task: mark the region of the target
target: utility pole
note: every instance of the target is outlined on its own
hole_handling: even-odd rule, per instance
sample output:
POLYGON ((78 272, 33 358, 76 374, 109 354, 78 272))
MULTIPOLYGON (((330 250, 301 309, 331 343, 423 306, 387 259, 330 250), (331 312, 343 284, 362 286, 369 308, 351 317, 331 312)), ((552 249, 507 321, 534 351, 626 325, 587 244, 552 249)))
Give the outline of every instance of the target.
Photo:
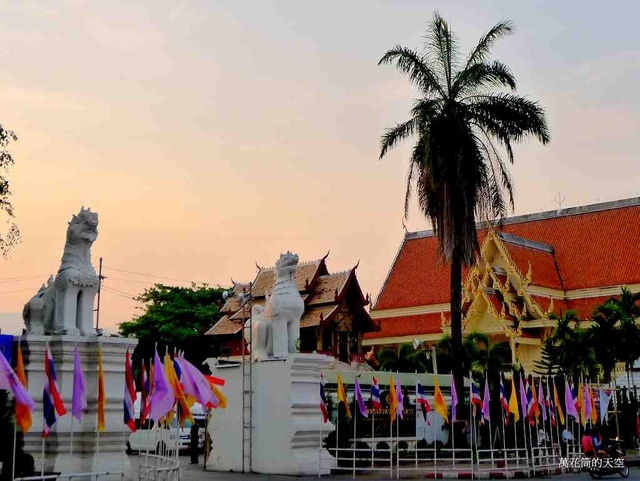
POLYGON ((102 275, 102 267, 103 261, 102 257, 100 257, 99 262, 99 284, 97 294, 97 298, 96 321, 96 332, 99 328, 100 305, 100 300, 101 288, 102 280, 106 278, 102 275))

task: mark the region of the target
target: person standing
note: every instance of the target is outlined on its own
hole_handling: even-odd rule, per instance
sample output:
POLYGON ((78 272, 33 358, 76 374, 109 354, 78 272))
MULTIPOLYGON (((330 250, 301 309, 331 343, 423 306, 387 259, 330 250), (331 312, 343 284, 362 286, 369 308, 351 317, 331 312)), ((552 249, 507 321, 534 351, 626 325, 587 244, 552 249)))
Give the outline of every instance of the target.
POLYGON ((199 426, 197 422, 194 422, 191 427, 190 432, 190 450, 191 464, 198 464, 198 455, 199 433, 199 426))

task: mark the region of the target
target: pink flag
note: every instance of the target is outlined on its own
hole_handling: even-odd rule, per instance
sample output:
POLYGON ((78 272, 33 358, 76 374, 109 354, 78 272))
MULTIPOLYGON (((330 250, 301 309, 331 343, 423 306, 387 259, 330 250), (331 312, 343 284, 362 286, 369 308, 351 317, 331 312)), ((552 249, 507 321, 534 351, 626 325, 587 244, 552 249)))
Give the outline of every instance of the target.
POLYGON ((87 410, 86 385, 79 354, 77 347, 76 347, 74 353, 73 393, 72 394, 72 416, 76 418, 78 421, 82 421, 82 416, 87 410))
POLYGON ((574 402, 572 393, 568 383, 565 376, 565 402, 566 412, 567 416, 572 416, 576 420, 578 420, 578 413, 574 402))
POLYGON ((490 397, 490 393, 488 383, 488 375, 485 379, 484 398, 483 397, 482 415, 483 419, 490 423, 490 403, 489 405, 490 397))
POLYGON ((452 422, 456 420, 456 409, 458 402, 458 397, 454 379, 452 374, 451 376, 451 397, 452 401, 451 412, 451 416, 452 422))
POLYGON ((179 360, 179 364, 181 368, 182 374, 181 380, 185 394, 194 397, 203 407, 210 403, 215 407, 219 406, 219 401, 212 391, 208 382, 202 373, 198 369, 185 359, 181 357, 179 360))
POLYGON ((585 420, 590 420, 592 408, 592 404, 590 392, 590 391, 585 383, 583 388, 584 392, 585 414, 585 420))
POLYGON ((150 401, 150 418, 156 422, 157 422, 162 418, 173 408, 175 401, 175 396, 172 388, 167 381, 164 371, 163 365, 156 350, 154 360, 154 380, 153 378, 154 388, 150 401))
POLYGON ((396 412, 398 416, 402 419, 403 419, 404 404, 404 400, 402 391, 402 387, 400 383, 400 376, 398 375, 396 382, 397 404, 396 412))
POLYGON ((523 417, 526 419, 528 417, 528 413, 527 409, 528 403, 527 396, 523 381, 523 374, 521 373, 519 377, 519 385, 520 397, 521 405, 523 413, 523 417))
POLYGON ((17 402, 20 404, 28 406, 32 412, 35 408, 35 404, 28 392, 17 377, 14 371, 2 352, 0 350, 0 389, 10 390, 13 394, 17 402))
POLYGON ((539 406, 542 413, 543 422, 547 420, 547 413, 545 405, 545 401, 543 389, 542 384, 542 379, 541 377, 538 387, 538 396, 537 401, 539 406))

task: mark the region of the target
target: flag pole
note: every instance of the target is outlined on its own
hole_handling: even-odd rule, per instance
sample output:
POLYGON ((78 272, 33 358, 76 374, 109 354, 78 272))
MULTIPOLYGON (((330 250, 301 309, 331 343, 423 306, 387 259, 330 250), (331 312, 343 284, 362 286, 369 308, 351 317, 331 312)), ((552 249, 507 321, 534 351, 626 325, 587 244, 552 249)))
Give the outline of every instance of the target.
MULTIPOLYGON (((521 396, 517 396, 521 399, 520 400, 522 415, 520 419, 522 423, 523 436, 525 453, 525 457, 527 465, 527 468, 530 468, 529 451, 529 447, 527 443, 527 407, 521 403, 523 400, 521 396)), ((519 375, 520 386, 523 386, 524 384, 522 381, 523 372, 520 370, 519 375)), ((514 386, 515 388, 515 381, 514 386)), ((515 425, 514 430, 515 432, 515 425)))
MULTIPOLYGON (((493 438, 491 426, 490 405, 490 394, 487 389, 488 397, 487 403, 489 411, 486 416, 488 416, 487 421, 489 432, 490 451, 491 459, 491 464, 492 468, 495 467, 494 455, 493 448, 494 448, 493 443, 493 438)), ((485 383, 488 388, 488 370, 485 374, 485 383)))
MULTIPOLYGON (((434 462, 434 478, 437 478, 437 433, 435 427, 436 423, 435 422, 436 416, 431 416, 434 418, 433 429, 433 440, 434 462)), ((439 387, 439 381, 437 380, 438 372, 436 354, 436 349, 435 345, 431 345, 432 361, 432 366, 435 379, 439 387)), ((434 387, 434 410, 435 408, 435 385, 434 387)))
MULTIPOLYGON (((399 461, 400 457, 399 442, 400 442, 399 429, 400 421, 401 417, 397 415, 396 411, 396 479, 399 479, 400 464, 399 461)), ((399 373, 400 372, 396 371, 396 385, 400 387, 400 392, 402 389, 402 383, 400 382, 399 373)), ((398 392, 396 392, 396 403, 400 397, 398 392)), ((403 409, 403 406, 398 406, 402 409, 403 409)))
MULTIPOLYGON (((418 467, 418 431, 417 427, 418 411, 419 406, 418 399, 418 392, 417 385, 418 381, 417 376, 417 368, 414 371, 414 376, 415 398, 415 420, 416 418, 415 427, 415 446, 414 450, 415 456, 415 469, 419 468, 418 467)), ((426 413, 425 415, 425 422, 426 420, 426 413)))
POLYGON ((389 395, 387 398, 388 402, 389 416, 390 437, 389 444, 390 478, 393 478, 393 448, 392 450, 393 442, 393 423, 391 409, 391 403, 389 397, 391 394, 391 380, 390 378, 389 395))
MULTIPOLYGON (((46 419, 44 417, 44 404, 43 406, 43 431, 42 435, 41 458, 41 475, 43 478, 44 474, 45 452, 45 444, 44 427, 46 423, 46 419)), ((46 341, 45 362, 46 365, 47 360, 46 356, 49 349, 49 343, 50 342, 46 341)), ((45 377, 46 375, 46 368, 45 370, 45 377)), ((48 379, 47 381, 44 382, 48 382, 48 379)))
MULTIPOLYGON (((17 400, 15 400, 15 394, 14 396, 14 415, 13 438, 13 449, 12 454, 13 458, 12 463, 12 480, 15 479, 15 468, 16 452, 17 436, 17 432, 18 422, 16 414, 16 408, 18 404, 17 400)), ((21 336, 18 336, 17 350, 21 350, 21 336)))
MULTIPOLYGON (((373 404, 373 402, 371 402, 371 408, 372 406, 371 412, 372 416, 371 429, 371 468, 375 467, 374 466, 374 450, 375 442, 374 444, 375 434, 375 410, 373 404)), ((379 393, 378 391, 378 395, 379 397, 379 393)))
POLYGON ((470 387, 470 403, 469 410, 471 433, 471 447, 472 467, 473 465, 473 460, 474 446, 475 448, 475 457, 479 468, 479 457, 478 448, 477 431, 475 423, 475 418, 472 404, 471 400, 473 399, 473 379, 471 370, 469 371, 470 387))
MULTIPOLYGON (((506 447, 506 437, 505 420, 508 420, 508 416, 505 416, 504 407, 500 405, 501 418, 502 432, 503 450, 504 464, 505 470, 507 467, 507 461, 508 459, 506 447)), ((502 377, 503 377, 502 373, 499 373, 501 385, 504 386, 502 382, 502 377)), ((503 388, 500 395, 505 394, 505 402, 509 402, 506 398, 506 392, 502 394, 503 388)))
MULTIPOLYGON (((357 402, 355 390, 355 381, 354 384, 354 411, 352 415, 353 417, 353 423, 354 427, 353 432, 353 460, 352 479, 355 479, 356 457, 356 433, 357 413, 356 404, 357 402)), ((358 373, 355 377, 357 382, 357 378, 361 376, 358 373)))
MULTIPOLYGON (((74 429, 73 400, 73 396, 72 398, 72 410, 70 431, 70 457, 74 456, 73 455, 73 451, 74 429)), ((75 360, 75 351, 77 348, 77 338, 74 342, 74 362, 75 360)), ((74 367, 74 379, 75 377, 75 365, 74 367)))

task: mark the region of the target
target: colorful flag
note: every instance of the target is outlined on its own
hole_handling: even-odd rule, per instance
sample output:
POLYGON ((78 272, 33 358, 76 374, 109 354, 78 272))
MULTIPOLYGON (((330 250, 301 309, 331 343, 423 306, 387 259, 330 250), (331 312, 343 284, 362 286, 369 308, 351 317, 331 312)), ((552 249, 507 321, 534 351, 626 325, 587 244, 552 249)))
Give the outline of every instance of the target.
POLYGON ((136 397, 136 391, 133 379, 133 374, 129 350, 127 349, 125 360, 125 374, 124 397, 123 404, 124 424, 134 433, 137 429, 135 421, 134 404, 136 397))
POLYGON ((471 403, 473 407, 473 415, 475 418, 477 411, 478 407, 481 411, 483 406, 481 397, 479 391, 478 387, 471 378, 471 403))
POLYGON ((427 413, 431 411, 431 407, 426 395, 426 393, 423 387, 419 381, 417 381, 416 388, 416 404, 421 406, 421 409, 425 420, 429 425, 430 423, 427 417, 427 413))
MULTIPOLYGON (((17 349, 16 376, 21 386, 14 382, 14 387, 9 383, 11 389, 14 393, 16 400, 15 413, 16 421, 20 427, 23 433, 28 432, 32 425, 32 409, 36 406, 27 391, 27 380, 25 372, 22 351, 18 342, 17 349), (21 397, 26 403, 19 402, 17 397, 21 397), (17 396, 15 391, 21 391, 17 396)), ((0 361, 1 365, 0 370, 5 373, 8 372, 6 365, 0 361)))
MULTIPOLYGON (((0 350, 0 389, 12 391, 16 401, 27 406, 31 409, 35 409, 35 404, 25 387, 14 371, 9 362, 0 350)), ((24 374, 24 366, 22 366, 23 376, 24 374)))
POLYGON ((549 383, 549 379, 547 376, 547 393, 545 399, 545 403, 549 413, 550 420, 551 426, 556 426, 557 424, 555 409, 554 404, 551 400, 551 387, 549 383))
POLYGON ((98 432, 104 431, 106 426, 105 423, 105 411, 106 397, 104 381, 104 373, 103 368, 102 353, 101 349, 98 349, 98 364, 99 368, 98 377, 98 396, 97 417, 98 415, 97 428, 98 432))
POLYGON ((86 384, 84 374, 81 363, 79 352, 76 346, 74 353, 74 363, 73 382, 72 405, 72 416, 76 418, 78 421, 82 421, 82 416, 87 410, 88 406, 86 396, 86 384))
POLYGON ((527 395, 523 381, 524 375, 521 371, 519 378, 519 386, 520 402, 522 410, 522 416, 525 421, 528 417, 528 404, 527 395))
POLYGON ((150 418, 157 423, 162 418, 173 408, 175 401, 175 396, 172 388, 168 382, 163 367, 163 365, 156 350, 154 358, 153 371, 153 388, 150 400, 150 418))
POLYGON ((585 391, 581 382, 578 388, 578 406, 580 418, 581 424, 582 422, 583 427, 586 427, 586 421, 587 423, 586 414, 585 398, 584 395, 585 391))
POLYGON ((148 378, 144 361, 141 364, 141 396, 140 419, 140 425, 143 426, 148 417, 150 410, 150 383, 148 378))
POLYGON ((178 413, 180 423, 183 427, 186 420, 194 422, 193 417, 189 408, 184 390, 182 385, 178 379, 173 362, 168 353, 166 354, 164 363, 165 375, 168 383, 173 390, 174 396, 179 408, 178 413))
POLYGON ((47 437, 51 428, 56 422, 58 416, 62 416, 67 413, 66 409, 59 393, 54 362, 48 346, 45 353, 45 375, 43 393, 43 410, 44 420, 43 437, 47 437))
MULTIPOLYGON (((224 409, 227 407, 228 402, 226 396, 217 386, 224 386, 225 382, 223 379, 217 378, 213 376, 205 375, 205 378, 209 384, 212 391, 215 396, 218 399, 219 405, 216 407, 224 409)), ((210 408, 215 406, 209 405, 204 407, 210 408)))
POLYGON ((404 406, 404 400, 403 396, 402 387, 400 383, 400 378, 398 377, 396 381, 397 404, 396 408, 397 412, 397 414, 402 420, 403 418, 404 406))
POLYGON ((598 412, 596 406, 596 396, 597 394, 593 391, 591 387, 589 387, 589 390, 591 402, 591 414, 590 418, 592 423, 596 424, 598 420, 598 412))
POLYGON ((442 393, 438 382, 437 375, 434 375, 434 384, 435 388, 434 399, 434 410, 444 419, 445 423, 448 423, 449 413, 442 393))
POLYGON ((374 376, 372 380, 371 391, 371 402, 372 408, 377 410, 381 409, 380 392, 378 381, 374 376))
POLYGON ((584 417, 583 424, 586 425, 587 421, 589 421, 591 417, 592 403, 589 387, 585 384, 583 387, 584 395, 583 393, 584 409, 583 407, 584 417))
MULTIPOLYGON (((178 364, 181 368, 182 377, 181 382, 185 395, 200 403, 203 406, 211 405, 216 408, 220 402, 213 392, 208 382, 200 370, 187 360, 181 357, 178 364)), ((193 401, 187 404, 193 405, 193 401)))
POLYGON ((397 413, 397 396, 393 376, 390 376, 389 394, 388 398, 389 408, 390 422, 392 423, 395 421, 397 413))
POLYGON ((554 402, 555 406, 558 411, 558 418, 561 424, 565 424, 564 412, 563 411, 558 392, 557 387, 555 380, 552 380, 554 392, 554 402))
POLYGON ((527 397, 527 412, 530 425, 534 425, 536 422, 539 415, 538 407, 535 390, 535 384, 533 378, 531 380, 531 385, 529 385, 528 379, 525 378, 525 386, 527 397))
POLYGON ((565 377, 565 404, 567 417, 572 416, 575 420, 579 420, 578 414, 571 389, 568 382, 565 377))
POLYGON ((454 378, 452 374, 451 377, 451 396, 452 400, 451 405, 451 416, 452 422, 456 421, 457 417, 457 412, 458 398, 457 391, 454 378))
POLYGON ((490 423, 490 394, 488 382, 488 375, 485 378, 485 384, 482 408, 482 416, 483 420, 485 420, 490 423))
POLYGON ((600 403, 600 418, 603 423, 607 423, 607 416, 608 408, 610 401, 612 397, 612 391, 610 390, 600 389, 599 395, 600 403))
POLYGON ((520 415, 517 400, 516 390, 514 378, 512 375, 511 384, 511 391, 509 401, 509 410, 514 416, 514 424, 520 420, 520 415))
POLYGON ((321 372, 320 389, 320 409, 323 415, 323 423, 327 423, 329 419, 329 415, 325 391, 325 383, 324 376, 321 372))
POLYGON ((356 377, 355 384, 355 396, 359 409, 360 413, 364 418, 368 418, 368 413, 363 397, 359 383, 357 378, 356 377))
POLYGON ((337 377, 338 391, 338 401, 344 403, 346 415, 348 418, 352 418, 352 416, 348 402, 344 386, 341 375, 339 373, 337 377))
POLYGON ((502 377, 500 379, 500 403, 502 407, 504 413, 505 421, 505 425, 508 425, 509 421, 510 410, 509 409, 509 404, 506 397, 505 389, 503 384, 502 377))
POLYGON ((545 404, 545 400, 544 393, 542 385, 542 378, 541 378, 538 385, 538 395, 537 399, 540 412, 541 410, 543 422, 547 421, 547 414, 545 404))

